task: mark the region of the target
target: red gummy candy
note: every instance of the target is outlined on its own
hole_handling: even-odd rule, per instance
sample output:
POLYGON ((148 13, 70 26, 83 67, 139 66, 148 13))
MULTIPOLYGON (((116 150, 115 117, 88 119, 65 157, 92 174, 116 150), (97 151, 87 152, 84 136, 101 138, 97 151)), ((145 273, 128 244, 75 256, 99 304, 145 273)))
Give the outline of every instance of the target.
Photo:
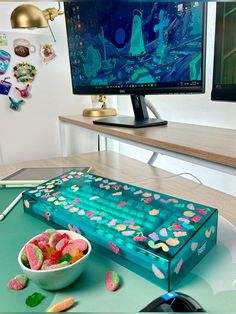
POLYGON ((36 270, 40 269, 43 262, 43 254, 39 247, 31 243, 27 244, 26 243, 25 249, 26 255, 28 259, 30 266, 30 268, 36 270))
POLYGON ((59 258, 63 255, 62 252, 63 251, 54 251, 51 255, 50 259, 52 263, 56 264, 59 258))
POLYGON ((15 279, 11 279, 8 283, 8 288, 15 290, 21 290, 25 288, 25 285, 19 280, 15 279))

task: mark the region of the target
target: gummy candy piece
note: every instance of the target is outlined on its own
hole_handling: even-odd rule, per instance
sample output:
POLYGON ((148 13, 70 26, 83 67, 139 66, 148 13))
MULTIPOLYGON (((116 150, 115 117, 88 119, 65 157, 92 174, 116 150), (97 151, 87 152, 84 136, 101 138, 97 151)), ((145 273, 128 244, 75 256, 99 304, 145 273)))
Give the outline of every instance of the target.
POLYGON ((36 292, 26 298, 26 303, 25 301, 26 305, 28 305, 30 307, 34 307, 38 305, 44 298, 44 296, 40 293, 36 292))
POLYGON ((41 250, 35 245, 31 243, 27 244, 26 243, 25 249, 27 258, 28 258, 30 266, 30 268, 34 270, 38 270, 40 269, 43 262, 43 255, 41 250))
POLYGON ((63 255, 62 251, 55 251, 51 253, 51 256, 49 256, 50 260, 55 264, 58 263, 59 258, 63 255))
POLYGON ((49 259, 45 259, 43 262, 42 267, 41 265, 41 270, 44 270, 48 267, 52 265, 53 265, 53 261, 52 260, 48 258, 49 259))
POLYGON ((72 307, 74 303, 74 298, 72 297, 70 297, 66 299, 55 304, 50 308, 46 311, 49 312, 61 312, 66 310, 72 307))
POLYGON ((26 255, 25 249, 24 249, 21 256, 21 260, 24 266, 28 267, 29 269, 30 267, 30 265, 28 259, 26 255))
POLYGON ((62 239, 62 235, 58 232, 56 232, 52 234, 51 235, 49 239, 49 243, 50 247, 51 247, 55 248, 56 244, 62 239))
POLYGON ((77 239, 79 240, 74 240, 70 243, 72 243, 76 245, 80 251, 84 252, 88 249, 88 245, 87 242, 82 239, 77 239))
POLYGON ((20 275, 15 276, 13 279, 9 280, 8 284, 8 288, 15 290, 20 290, 25 288, 27 284, 28 279, 24 274, 20 274, 20 275))
POLYGON ((70 262, 72 260, 72 256, 69 254, 67 253, 63 255, 59 258, 58 262, 60 263, 64 261, 70 262))
POLYGON ((70 264, 72 264, 76 261, 80 259, 83 255, 83 252, 80 251, 75 244, 71 243, 69 243, 63 250, 63 252, 62 250, 63 255, 68 253, 69 254, 71 255, 72 259, 70 262, 70 264))
POLYGON ((64 261, 58 264, 54 264, 45 268, 45 270, 49 270, 54 269, 61 268, 69 265, 70 264, 66 261, 64 261))
POLYGON ((59 251, 63 250, 63 248, 67 245, 69 241, 68 238, 64 237, 58 242, 57 243, 55 247, 57 251, 59 251))
POLYGON ((114 271, 110 271, 108 272, 107 272, 105 280, 106 284, 108 290, 112 292, 117 290, 120 286, 120 278, 118 274, 114 271))

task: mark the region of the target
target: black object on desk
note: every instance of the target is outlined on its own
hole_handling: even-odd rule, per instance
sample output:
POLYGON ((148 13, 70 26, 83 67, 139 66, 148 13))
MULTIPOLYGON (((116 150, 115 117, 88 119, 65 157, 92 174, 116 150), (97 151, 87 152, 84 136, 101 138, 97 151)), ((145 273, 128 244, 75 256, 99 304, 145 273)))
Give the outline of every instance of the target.
POLYGON ((164 294, 153 301, 140 311, 141 312, 205 312, 205 311, 202 307, 196 300, 189 296, 183 293, 177 292, 170 292, 172 293, 168 293, 164 294))

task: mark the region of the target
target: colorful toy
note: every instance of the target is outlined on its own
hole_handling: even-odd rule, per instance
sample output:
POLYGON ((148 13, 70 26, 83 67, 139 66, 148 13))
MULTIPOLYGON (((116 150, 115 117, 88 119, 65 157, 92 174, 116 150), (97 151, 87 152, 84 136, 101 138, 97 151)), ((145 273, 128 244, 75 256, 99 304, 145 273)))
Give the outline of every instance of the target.
MULTIPOLYGON (((157 192, 93 174, 73 170, 23 193, 25 211, 47 222, 68 228, 68 226, 76 226, 87 238, 95 243, 98 250, 136 272, 167 290, 172 290, 210 250, 216 244, 217 224, 217 209, 157 192), (45 209, 49 215, 50 219, 46 219, 44 213, 45 209)), ((76 247, 67 245, 68 249, 62 252, 77 256, 76 247)))
POLYGON ((11 58, 10 52, 9 54, 8 52, 4 50, 0 50, 0 75, 1 75, 5 74, 8 68, 11 58))
POLYGON ((29 97, 30 94, 29 93, 30 86, 28 83, 25 88, 21 89, 17 87, 15 87, 18 92, 19 90, 20 95, 22 98, 26 98, 29 97))
POLYGON ((21 100, 17 101, 13 99, 13 98, 9 96, 10 104, 10 108, 15 111, 18 111, 19 110, 21 105, 23 104, 24 100, 21 100))
POLYGON ((24 274, 20 274, 20 275, 15 276, 13 279, 9 280, 8 284, 8 288, 10 289, 17 290, 21 290, 25 288, 27 284, 28 280, 28 279, 24 274))
POLYGON ((26 62, 16 64, 13 68, 13 74, 15 78, 16 78, 18 82, 27 83, 32 83, 37 73, 36 67, 26 62))
POLYGON ((112 292, 118 290, 120 286, 120 278, 118 274, 114 271, 110 271, 108 272, 107 272, 105 280, 106 286, 108 290, 112 292))

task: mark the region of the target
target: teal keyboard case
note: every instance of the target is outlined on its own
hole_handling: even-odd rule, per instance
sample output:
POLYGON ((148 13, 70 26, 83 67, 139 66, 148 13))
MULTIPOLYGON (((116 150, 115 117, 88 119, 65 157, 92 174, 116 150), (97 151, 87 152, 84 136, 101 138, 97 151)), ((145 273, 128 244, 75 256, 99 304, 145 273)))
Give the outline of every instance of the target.
POLYGON ((93 247, 102 253, 168 291, 172 290, 210 250, 216 244, 218 214, 217 209, 157 192, 89 173, 73 170, 23 193, 24 211, 44 221, 53 226, 69 229, 80 232, 92 242, 93 247))

